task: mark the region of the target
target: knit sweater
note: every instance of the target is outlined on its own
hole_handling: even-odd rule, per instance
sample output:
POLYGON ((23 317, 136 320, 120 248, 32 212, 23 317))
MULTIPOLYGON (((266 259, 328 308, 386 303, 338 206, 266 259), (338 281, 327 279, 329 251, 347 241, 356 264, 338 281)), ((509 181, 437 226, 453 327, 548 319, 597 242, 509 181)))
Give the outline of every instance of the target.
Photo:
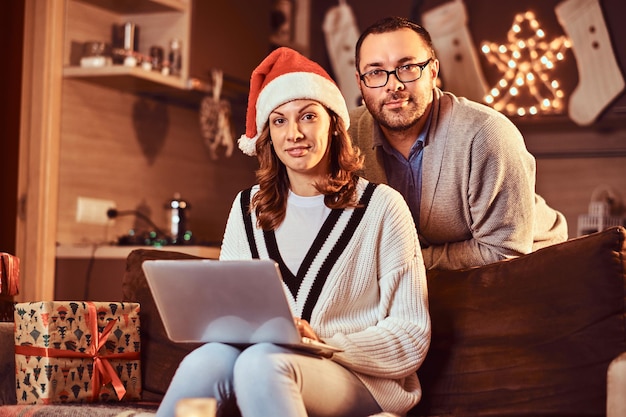
MULTIPOLYGON (((359 197, 364 204, 362 208, 337 210, 332 210, 314 242, 297 275, 289 273, 278 252, 272 232, 265 232, 256 226, 256 214, 244 215, 242 207, 242 193, 238 194, 231 208, 219 259, 245 259, 254 258, 245 225, 246 216, 251 220, 251 231, 259 258, 272 259, 278 263, 283 274, 283 286, 294 316, 306 318, 321 339, 345 350, 333 356, 333 360, 352 370, 363 382, 384 411, 404 414, 421 399, 421 389, 416 372, 424 359, 430 343, 430 327, 425 270, 413 221, 409 210, 401 195, 390 187, 383 185, 375 186, 360 178, 358 185, 359 197)), ((258 191, 258 186, 253 186, 252 195, 258 191)))
MULTIPOLYGON (((435 89, 431 125, 423 148, 422 182, 419 225, 418 231, 423 247, 424 261, 427 269, 457 269, 482 265, 528 253, 539 248, 567 240, 567 224, 564 216, 547 205, 544 199, 535 193, 535 159, 527 150, 521 133, 509 119, 487 106, 435 89)), ((365 157, 364 177, 371 181, 387 183, 381 147, 373 146, 375 136, 381 138, 382 132, 366 108, 362 106, 350 112, 351 124, 349 131, 356 145, 360 147, 365 157)))

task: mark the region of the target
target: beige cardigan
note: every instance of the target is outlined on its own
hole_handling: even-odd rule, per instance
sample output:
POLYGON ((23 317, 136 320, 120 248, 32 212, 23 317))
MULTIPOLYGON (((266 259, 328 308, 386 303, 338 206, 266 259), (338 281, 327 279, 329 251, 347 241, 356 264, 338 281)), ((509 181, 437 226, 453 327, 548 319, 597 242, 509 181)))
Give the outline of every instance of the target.
MULTIPOLYGON (((535 159, 527 150, 521 133, 509 119, 489 107, 434 89, 433 117, 423 152, 422 191, 418 232, 422 243, 424 260, 427 269, 456 269, 491 263, 505 258, 518 256, 567 239, 567 224, 564 216, 547 205, 544 199, 535 193, 535 159)), ((382 133, 365 107, 361 106, 351 112, 350 135, 365 155, 364 177, 373 182, 387 183, 381 152, 372 145, 372 137, 382 133)))

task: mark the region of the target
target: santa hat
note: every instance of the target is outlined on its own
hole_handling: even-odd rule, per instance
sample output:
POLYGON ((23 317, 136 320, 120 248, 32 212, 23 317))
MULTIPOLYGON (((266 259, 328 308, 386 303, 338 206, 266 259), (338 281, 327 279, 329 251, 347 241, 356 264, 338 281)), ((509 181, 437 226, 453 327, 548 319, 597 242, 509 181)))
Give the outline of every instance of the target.
POLYGON ((345 127, 349 128, 349 114, 343 95, 333 80, 321 66, 305 57, 294 50, 286 47, 281 47, 271 52, 258 66, 252 73, 251 77, 246 119, 246 133, 239 138, 238 143, 240 149, 246 154, 251 156, 256 154, 256 142, 272 111, 281 105, 296 99, 309 99, 317 101, 333 111, 343 120, 345 127))

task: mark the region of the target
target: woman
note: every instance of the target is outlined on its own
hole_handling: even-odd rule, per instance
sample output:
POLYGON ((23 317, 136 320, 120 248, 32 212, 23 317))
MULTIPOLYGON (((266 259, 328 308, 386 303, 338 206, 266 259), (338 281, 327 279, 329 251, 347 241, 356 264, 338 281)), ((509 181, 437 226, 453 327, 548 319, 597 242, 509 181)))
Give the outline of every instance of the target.
POLYGON ((425 272, 414 224, 403 198, 389 186, 372 184, 354 174, 362 166, 362 158, 347 134, 349 119, 345 102, 337 86, 320 66, 289 48, 279 48, 271 53, 252 73, 245 134, 239 140, 239 147, 247 154, 257 156, 260 166, 257 172, 258 184, 238 195, 233 204, 224 235, 220 259, 271 258, 280 265, 285 292, 302 335, 340 347, 344 351, 327 358, 267 343, 260 343, 243 349, 218 343, 208 343, 189 354, 180 366, 156 415, 172 417, 177 400, 188 397, 216 397, 221 410, 238 409, 243 416, 366 416, 384 411, 403 415, 420 400, 421 390, 416 373, 428 350, 430 333, 425 272))

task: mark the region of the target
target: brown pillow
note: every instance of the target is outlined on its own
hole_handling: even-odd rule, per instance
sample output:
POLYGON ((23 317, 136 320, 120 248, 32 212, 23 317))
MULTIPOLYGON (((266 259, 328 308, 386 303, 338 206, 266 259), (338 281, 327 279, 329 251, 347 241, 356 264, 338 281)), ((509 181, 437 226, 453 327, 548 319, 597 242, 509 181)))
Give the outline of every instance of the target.
POLYGON ((123 281, 123 300, 139 302, 141 306, 141 359, 143 391, 142 399, 146 401, 160 401, 165 393, 178 365, 185 355, 198 346, 197 344, 184 344, 171 342, 168 338, 145 278, 141 265, 145 260, 166 259, 200 259, 199 257, 178 252, 172 251, 148 249, 138 249, 131 252, 127 259, 126 271, 123 281))
POLYGON ((428 271, 430 309, 432 321, 432 343, 424 364, 418 372, 423 389, 423 399, 410 415, 500 416, 541 415, 569 415, 604 416, 606 411, 606 376, 609 363, 622 352, 626 351, 625 276, 626 261, 625 230, 619 226, 599 233, 567 241, 518 258, 476 268, 457 271, 428 271))

